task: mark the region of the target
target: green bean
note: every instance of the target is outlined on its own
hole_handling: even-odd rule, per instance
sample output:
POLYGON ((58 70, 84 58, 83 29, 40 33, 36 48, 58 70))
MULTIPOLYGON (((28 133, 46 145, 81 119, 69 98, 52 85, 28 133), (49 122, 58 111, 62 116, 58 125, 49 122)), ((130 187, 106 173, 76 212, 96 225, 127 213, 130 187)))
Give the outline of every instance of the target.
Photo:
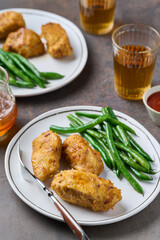
MULTIPOLYGON (((124 143, 125 146, 127 146, 131 147, 130 143, 126 135, 126 132, 121 126, 117 125, 115 129, 115 133, 116 131, 118 136, 119 134, 119 141, 123 143, 124 143)), ((131 158, 132 158, 131 154, 129 153, 126 154, 131 158)), ((112 129, 113 131, 113 128, 112 129)))
POLYGON ((109 115, 106 110, 106 109, 102 107, 101 110, 101 111, 103 115, 107 115, 108 114, 109 115))
POLYGON ((103 121, 100 125, 100 129, 103 131, 105 131, 105 127, 103 121))
POLYGON ((116 171, 116 175, 119 179, 121 175, 121 173, 119 169, 118 168, 116 171))
POLYGON ((119 149, 126 151, 127 153, 131 153, 129 154, 136 159, 142 167, 146 168, 147 171, 150 172, 148 171, 152 168, 151 167, 148 161, 144 158, 143 157, 143 156, 139 154, 140 153, 130 147, 128 147, 121 143, 117 142, 115 142, 115 146, 119 149))
POLYGON ((125 146, 127 146, 131 147, 130 143, 126 135, 126 133, 122 127, 123 126, 117 125, 116 127, 116 131, 117 130, 120 137, 121 137, 122 141, 123 142, 125 146))
POLYGON ((6 59, 8 61, 12 64, 14 65, 14 63, 12 59, 10 59, 8 55, 9 53, 0 48, 0 52, 6 59))
POLYGON ((88 134, 87 133, 83 133, 82 135, 92 146, 95 150, 99 151, 103 160, 107 166, 108 168, 112 169, 112 165, 109 158, 108 157, 106 153, 98 143, 95 139, 88 134))
POLYGON ((107 107, 106 110, 107 113, 113 118, 117 120, 118 120, 111 107, 107 107))
POLYGON ((107 122, 106 127, 106 133, 109 146, 110 149, 114 157, 114 158, 119 170, 120 170, 123 175, 127 180, 133 187, 136 191, 142 194, 143 194, 143 190, 141 186, 138 183, 127 170, 123 163, 122 162, 115 145, 113 140, 112 131, 110 126, 107 122))
POLYGON ((112 130, 114 139, 120 142, 124 142, 123 141, 116 128, 117 127, 112 127, 112 130))
POLYGON ((88 133, 94 137, 99 138, 97 139, 101 139, 105 137, 106 137, 104 133, 104 131, 99 130, 95 128, 87 130, 88 133))
POLYGON ((70 115, 67 115, 67 117, 71 122, 76 123, 74 124, 81 126, 79 125, 84 125, 84 124, 80 119, 76 117, 72 114, 68 114, 70 115))
POLYGON ((1 55, 2 50, 1 52, 2 49, 0 49, 0 59, 3 63, 10 71, 23 80, 27 82, 28 82, 34 86, 35 86, 34 83, 32 83, 30 79, 20 71, 17 69, 15 65, 14 65, 6 59, 3 55, 2 53, 1 55))
POLYGON ((15 78, 13 78, 9 76, 9 85, 16 86, 17 86, 15 78))
MULTIPOLYGON (((107 122, 108 122, 114 126, 120 125, 121 126, 127 131, 135 135, 136 135, 135 131, 131 128, 125 124, 121 122, 118 120, 112 118, 107 115, 105 116, 107 116, 106 121, 107 122)), ((76 112, 75 113, 77 116, 81 116, 89 118, 91 118, 95 119, 101 116, 102 115, 97 114, 93 114, 82 112, 76 112)))
POLYGON ((92 128, 98 124, 99 124, 105 120, 106 120, 108 116, 106 115, 102 115, 104 116, 101 116, 89 122, 88 123, 81 126, 78 126, 74 128, 68 127, 61 127, 53 125, 50 126, 50 130, 54 131, 52 132, 63 133, 73 133, 80 132, 78 133, 86 131, 88 129, 92 128))
POLYGON ((106 133, 103 131, 99 129, 96 130, 104 137, 106 137, 106 133))
POLYGON ((17 87, 24 88, 33 88, 33 85, 30 83, 18 80, 16 80, 17 87))
POLYGON ((87 133, 96 138, 101 139, 103 138, 103 135, 97 131, 90 129, 89 129, 85 131, 87 132, 87 133))
POLYGON ((141 148, 131 136, 127 133, 126 132, 127 137, 131 144, 134 148, 136 150, 142 155, 144 156, 142 157, 145 157, 148 161, 153 162, 153 161, 149 155, 141 148))
MULTIPOLYGON (((70 121, 75 123, 80 126, 80 125, 84 125, 84 123, 79 119, 73 115, 71 114, 70 113, 67 117, 70 121)), ((102 134, 101 134, 98 132, 92 129, 87 129, 86 132, 92 136, 96 138, 103 138, 102 134)))
POLYGON ((9 85, 10 85, 22 88, 33 88, 33 85, 28 82, 18 80, 11 77, 9 77, 9 85))
POLYGON ((9 53, 8 56, 9 57, 13 60, 14 63, 18 65, 16 66, 20 67, 18 68, 21 69, 24 74, 25 74, 38 85, 42 88, 45 88, 45 84, 34 74, 25 68, 23 64, 22 64, 20 60, 11 53, 9 53))
POLYGON ((116 174, 118 178, 120 177, 121 173, 119 169, 118 169, 114 159, 114 157, 108 147, 109 147, 108 144, 107 140, 105 139, 107 138, 102 138, 104 139, 97 139, 97 140, 107 152, 109 158, 112 163, 113 167, 116 171, 116 174))
MULTIPOLYGON (((95 130, 98 130, 94 128, 92 129, 87 129, 86 132, 92 136, 96 138, 101 138, 99 139, 103 138, 103 135, 97 131, 95 130)), ((75 123, 80 126, 80 125, 84 125, 84 123, 78 118, 71 114, 70 113, 67 117, 70 121, 75 123)))
POLYGON ((55 79, 60 79, 64 78, 64 76, 60 74, 53 72, 41 72, 41 75, 46 79, 54 80, 55 79))
POLYGON ((109 148, 108 142, 107 141, 107 137, 106 137, 102 139, 103 143, 109 148))
POLYGON ((153 178, 145 174, 138 171, 131 167, 129 167, 129 169, 133 175, 137 178, 141 180, 149 181, 153 180, 153 178))
MULTIPOLYGON (((128 165, 134 168, 134 169, 139 171, 148 173, 148 170, 147 172, 146 168, 143 167, 134 161, 133 160, 133 159, 127 156, 128 155, 121 153, 123 152, 119 152, 119 154, 122 160, 128 165)), ((149 172, 150 174, 150 171, 149 172)))
POLYGON ((111 152, 106 146, 102 140, 98 139, 96 139, 97 141, 102 147, 106 153, 109 159, 113 166, 113 170, 114 168, 116 171, 116 166, 114 158, 111 152))
MULTIPOLYGON (((114 137, 115 135, 115 138, 121 142, 123 142, 126 146, 130 146, 129 140, 127 139, 125 131, 122 126, 118 125, 117 124, 116 128, 112 128, 113 134, 114 137)), ((103 113, 107 114, 114 119, 118 120, 114 113, 110 107, 106 108, 103 109, 102 107, 102 113, 105 114, 103 113)))
POLYGON ((15 53, 11 53, 16 57, 29 69, 30 69, 30 71, 34 73, 37 77, 43 81, 44 81, 45 84, 46 80, 41 74, 38 70, 28 59, 24 57, 19 54, 15 53))
POLYGON ((77 124, 76 124, 72 122, 70 123, 70 127, 74 128, 72 127, 77 127, 77 124))
MULTIPOLYGON (((112 162, 113 168, 116 170, 117 167, 115 162, 114 157, 110 151, 109 150, 108 148, 109 153, 107 154, 110 154, 110 158, 112 162)), ((107 115, 107 112, 105 108, 101 108, 101 111, 103 115, 107 115)), ((110 115, 109 114, 109 116, 110 116, 110 115)), ((106 132, 105 133, 106 135, 106 132)), ((113 134, 114 136, 114 133, 113 134)), ((116 137, 116 136, 115 135, 115 137, 116 137)), ((107 149, 106 150, 107 152, 107 149)))
POLYGON ((88 118, 95 119, 101 116, 102 115, 97 114, 89 113, 76 111, 75 114, 79 117, 84 117, 88 118))
MULTIPOLYGON (((120 135, 116 129, 116 127, 112 127, 113 138, 116 140, 123 142, 120 135)), ((109 113, 111 112, 108 112, 106 108, 102 108, 101 111, 103 115, 108 114, 109 117, 111 117, 113 116, 109 113)))

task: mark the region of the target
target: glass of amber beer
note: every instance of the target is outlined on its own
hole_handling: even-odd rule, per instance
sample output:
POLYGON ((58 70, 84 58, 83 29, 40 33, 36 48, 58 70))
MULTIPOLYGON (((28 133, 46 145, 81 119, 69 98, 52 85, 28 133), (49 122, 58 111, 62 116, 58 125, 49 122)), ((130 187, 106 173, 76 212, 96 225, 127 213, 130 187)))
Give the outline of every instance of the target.
POLYGON ((80 16, 80 22, 83 29, 89 33, 93 34, 97 34, 99 35, 108 33, 113 28, 114 22, 115 9, 116 5, 116 0, 79 0, 80 16))
POLYGON ((149 89, 151 85, 154 68, 160 44, 160 36, 158 32, 154 29, 148 26, 143 25, 139 24, 127 24, 129 25, 124 25, 115 30, 112 35, 113 51, 114 67, 115 89, 118 95, 126 99, 135 100, 142 99, 144 92, 149 89))
POLYGON ((0 136, 4 135, 13 125, 16 119, 17 113, 17 109, 16 105, 15 98, 10 89, 8 83, 9 78, 8 74, 4 68, 0 67, 0 136))

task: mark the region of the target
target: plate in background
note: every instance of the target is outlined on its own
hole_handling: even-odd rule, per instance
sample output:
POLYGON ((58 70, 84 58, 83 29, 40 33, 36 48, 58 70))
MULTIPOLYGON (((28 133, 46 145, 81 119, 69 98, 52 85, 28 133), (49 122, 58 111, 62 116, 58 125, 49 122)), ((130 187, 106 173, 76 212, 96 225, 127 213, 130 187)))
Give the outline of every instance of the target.
MULTIPOLYGON (((26 23, 26 28, 30 29, 34 31, 38 34, 42 33, 41 32, 41 25, 45 24, 49 22, 58 23, 64 28, 69 38, 71 45, 73 49, 73 55, 57 59, 51 57, 47 52, 43 55, 28 59, 35 65, 39 71, 46 72, 56 72, 66 76, 62 79, 58 80, 49 80, 50 83, 46 85, 45 89, 41 88, 38 86, 32 89, 19 88, 11 86, 12 91, 16 97, 25 97, 38 95, 50 92, 60 88, 66 85, 72 81, 80 74, 84 67, 87 61, 88 53, 86 42, 82 33, 78 27, 73 23, 65 18, 55 14, 44 11, 31 9, 19 8, 15 8, 9 9, 0 10, 0 13, 12 10, 16 11, 21 13, 26 23)), ((0 45, 2 47, 2 41, 0 45)))

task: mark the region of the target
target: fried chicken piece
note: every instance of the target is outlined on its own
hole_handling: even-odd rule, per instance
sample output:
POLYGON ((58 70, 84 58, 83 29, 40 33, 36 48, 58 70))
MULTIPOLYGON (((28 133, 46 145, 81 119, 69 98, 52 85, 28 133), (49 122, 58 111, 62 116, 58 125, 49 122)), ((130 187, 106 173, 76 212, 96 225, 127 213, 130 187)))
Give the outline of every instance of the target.
POLYGON ((87 142, 84 138, 77 134, 72 134, 74 135, 71 135, 64 140, 62 147, 62 158, 69 163, 70 167, 74 169, 83 171, 88 172, 94 173, 94 174, 98 175, 103 171, 104 167, 103 163, 101 159, 101 156, 99 152, 95 150, 90 147, 88 141, 87 142))
POLYGON ((6 38, 9 33, 17 30, 22 27, 25 27, 25 22, 21 13, 16 12, 12 11, 8 11, 8 12, 1 13, 0 16, 0 39, 2 39, 6 38))
POLYGON ((51 56, 55 58, 59 58, 64 56, 68 56, 72 54, 73 50, 71 46, 67 35, 65 30, 62 28, 60 24, 54 23, 48 23, 44 25, 42 25, 41 30, 42 30, 41 37, 46 39, 48 52, 51 56))
POLYGON ((7 38, 3 46, 3 50, 6 51, 12 52, 16 52, 23 56, 27 58, 32 57, 43 54, 45 51, 44 46, 38 34, 31 30, 30 29, 20 28, 18 31, 10 33, 7 38))
POLYGON ((106 180, 97 176, 97 175, 91 173, 87 173, 82 171, 75 170, 71 169, 73 170, 68 170, 62 171, 56 175, 55 175, 51 185, 52 188, 59 197, 68 202, 72 204, 76 204, 84 207, 88 207, 95 211, 107 211, 111 208, 112 210, 116 203, 122 199, 121 192, 121 190, 116 188, 110 180, 106 180))
POLYGON ((33 152, 32 153, 32 163, 33 169, 35 176, 39 178, 42 181, 48 180, 50 178, 58 171, 59 167, 59 163, 61 156, 62 141, 61 140, 57 133, 53 133, 50 129, 49 131, 42 133, 40 136, 33 140, 32 145, 33 152))

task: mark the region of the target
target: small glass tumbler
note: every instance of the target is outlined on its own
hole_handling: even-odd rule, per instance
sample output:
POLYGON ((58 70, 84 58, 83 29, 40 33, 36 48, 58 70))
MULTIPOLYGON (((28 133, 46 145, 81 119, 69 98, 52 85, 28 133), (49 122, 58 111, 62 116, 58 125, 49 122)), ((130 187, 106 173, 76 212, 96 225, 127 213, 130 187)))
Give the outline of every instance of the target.
POLYGON ((99 35, 108 33, 113 28, 114 22, 115 9, 116 5, 116 0, 79 0, 80 18, 80 22, 83 29, 89 33, 93 34, 97 34, 99 35))
POLYGON ((9 78, 8 74, 4 68, 0 67, 0 136, 4 135, 13 125, 16 119, 17 113, 17 109, 16 105, 15 98, 10 89, 8 84, 9 78))
POLYGON ((113 50, 114 70, 114 76, 115 90, 118 95, 126 99, 134 100, 138 100, 143 98, 143 94, 149 89, 151 85, 154 68, 160 44, 160 36, 158 32, 154 29, 148 26, 143 25, 139 24, 127 24, 129 25, 124 25, 115 30, 112 35, 113 50))

